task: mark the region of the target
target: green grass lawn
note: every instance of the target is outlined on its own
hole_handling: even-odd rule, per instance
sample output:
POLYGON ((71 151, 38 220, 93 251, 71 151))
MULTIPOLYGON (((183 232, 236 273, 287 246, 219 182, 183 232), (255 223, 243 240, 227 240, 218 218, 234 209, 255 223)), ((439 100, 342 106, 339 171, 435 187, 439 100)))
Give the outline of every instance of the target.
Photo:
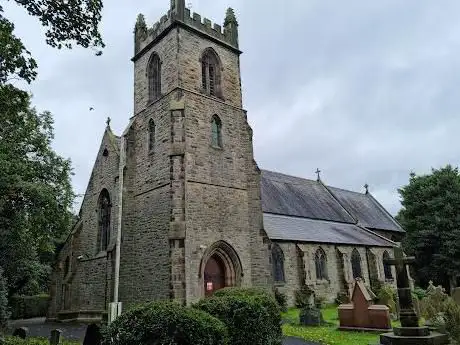
MULTIPOLYGON (((289 323, 283 325, 283 331, 284 335, 289 336, 299 337, 309 341, 320 343, 326 345, 359 345, 378 344, 379 337, 378 333, 343 331, 339 331, 337 327, 339 323, 337 310, 337 306, 330 306, 323 309, 322 313, 325 321, 334 324, 329 326, 313 327, 299 326, 299 310, 295 308, 289 310, 282 314, 282 319, 289 323)), ((394 321, 393 326, 397 325, 398 323, 394 321)))

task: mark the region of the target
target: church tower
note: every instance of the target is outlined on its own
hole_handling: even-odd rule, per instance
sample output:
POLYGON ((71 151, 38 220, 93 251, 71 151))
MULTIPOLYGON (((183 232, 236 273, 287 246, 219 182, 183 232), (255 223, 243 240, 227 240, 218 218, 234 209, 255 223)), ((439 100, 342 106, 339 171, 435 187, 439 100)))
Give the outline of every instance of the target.
POLYGON ((171 0, 169 12, 151 27, 147 27, 143 16, 139 15, 135 26, 134 79, 134 114, 126 134, 126 167, 124 180, 123 215, 120 273, 120 300, 126 304, 169 298, 190 304, 224 286, 250 286, 271 287, 271 278, 267 238, 263 230, 260 194, 260 173, 253 157, 252 133, 242 103, 237 19, 232 9, 227 10, 223 27, 195 13, 185 7, 185 0, 171 0))

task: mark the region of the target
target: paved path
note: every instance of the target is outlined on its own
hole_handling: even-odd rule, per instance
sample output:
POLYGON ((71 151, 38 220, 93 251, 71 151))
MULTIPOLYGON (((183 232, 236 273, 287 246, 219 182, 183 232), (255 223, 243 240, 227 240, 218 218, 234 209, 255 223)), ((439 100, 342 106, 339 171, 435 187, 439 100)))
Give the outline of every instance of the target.
MULTIPOLYGON (((62 336, 66 339, 70 339, 83 342, 87 325, 72 323, 46 323, 44 318, 35 318, 33 319, 11 321, 9 327, 11 333, 16 328, 23 327, 27 327, 29 331, 29 336, 36 337, 44 337, 49 338, 51 330, 58 328, 63 331, 62 336)), ((283 341, 283 345, 318 345, 318 344, 307 342, 301 339, 292 337, 286 337, 283 341)))

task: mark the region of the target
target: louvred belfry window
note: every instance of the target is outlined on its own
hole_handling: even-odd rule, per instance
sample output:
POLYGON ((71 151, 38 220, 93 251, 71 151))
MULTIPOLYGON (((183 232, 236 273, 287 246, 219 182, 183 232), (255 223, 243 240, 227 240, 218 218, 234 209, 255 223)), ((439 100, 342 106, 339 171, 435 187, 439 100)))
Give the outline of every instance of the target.
POLYGON ((158 55, 154 53, 151 58, 149 62, 148 69, 149 95, 149 101, 154 101, 161 97, 161 63, 160 59, 158 55))
POLYGON ((213 51, 209 49, 210 50, 206 50, 202 57, 202 88, 205 93, 212 96, 219 96, 219 64, 217 56, 213 51))

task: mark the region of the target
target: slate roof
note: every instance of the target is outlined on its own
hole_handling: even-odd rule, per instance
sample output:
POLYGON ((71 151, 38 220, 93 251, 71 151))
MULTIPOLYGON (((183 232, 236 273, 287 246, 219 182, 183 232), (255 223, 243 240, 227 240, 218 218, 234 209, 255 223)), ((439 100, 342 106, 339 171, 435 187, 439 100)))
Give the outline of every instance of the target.
POLYGON ((328 187, 329 189, 344 207, 359 220, 360 224, 367 228, 374 229, 404 232, 404 231, 400 226, 370 194, 365 194, 332 187, 328 187))
POLYGON ((342 223, 280 215, 264 213, 263 217, 264 223, 264 228, 269 238, 273 240, 281 240, 307 242, 320 243, 373 246, 384 247, 391 247, 395 244, 353 224, 342 223))
POLYGON ((340 222, 354 223, 354 220, 346 211, 334 198, 331 194, 322 184, 315 181, 290 176, 274 172, 261 170, 261 190, 262 206, 263 212, 268 213, 278 214, 318 219, 330 220, 340 222))
POLYGON ((375 246, 394 246, 393 242, 384 239, 368 230, 376 230, 405 232, 388 212, 369 194, 364 194, 326 186, 321 182, 287 175, 271 171, 261 170, 261 191, 262 207, 264 214, 264 227, 270 239, 326 243, 334 243, 375 246))

